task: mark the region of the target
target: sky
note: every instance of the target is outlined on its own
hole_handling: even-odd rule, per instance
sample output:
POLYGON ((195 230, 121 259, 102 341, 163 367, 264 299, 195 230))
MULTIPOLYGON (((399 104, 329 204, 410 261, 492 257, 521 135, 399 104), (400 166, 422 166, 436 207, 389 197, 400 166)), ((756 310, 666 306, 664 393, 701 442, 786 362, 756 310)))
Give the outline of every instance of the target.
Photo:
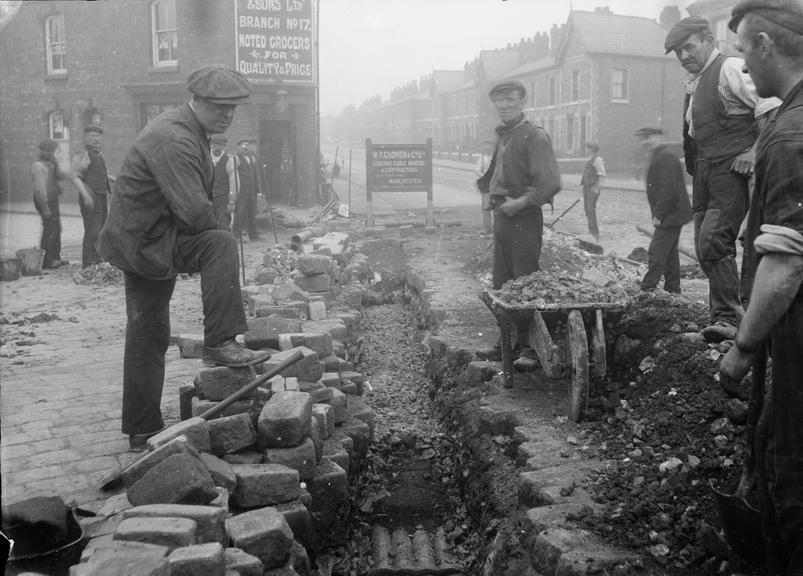
POLYGON ((435 70, 462 70, 465 63, 474 59, 480 51, 501 48, 542 31, 548 32, 554 24, 565 24, 570 9, 592 11, 598 6, 608 6, 614 14, 641 16, 657 20, 663 8, 669 4, 681 7, 681 16, 688 16, 685 8, 692 0, 320 0, 320 101, 322 115, 337 115, 349 104, 358 105, 378 94, 386 101, 392 89, 413 80, 417 80, 435 70))

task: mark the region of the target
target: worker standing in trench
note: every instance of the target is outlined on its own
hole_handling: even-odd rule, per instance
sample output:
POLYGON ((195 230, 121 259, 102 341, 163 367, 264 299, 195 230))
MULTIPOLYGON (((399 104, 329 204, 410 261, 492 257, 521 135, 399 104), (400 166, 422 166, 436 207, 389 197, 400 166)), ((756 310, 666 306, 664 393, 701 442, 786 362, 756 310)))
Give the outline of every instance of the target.
POLYGON ((774 119, 760 135, 756 149, 755 184, 745 235, 745 265, 750 292, 747 308, 735 338, 735 345, 727 352, 720 365, 720 381, 727 391, 734 391, 752 366, 756 377, 769 352, 772 362, 771 378, 766 383, 766 392, 754 383, 752 405, 759 410, 753 444, 750 448, 755 467, 767 573, 771 576, 794 576, 803 574, 803 427, 799 424, 803 409, 803 183, 803 0, 744 0, 733 8, 729 28, 737 33, 735 45, 742 53, 759 97, 779 97, 783 101, 774 119))

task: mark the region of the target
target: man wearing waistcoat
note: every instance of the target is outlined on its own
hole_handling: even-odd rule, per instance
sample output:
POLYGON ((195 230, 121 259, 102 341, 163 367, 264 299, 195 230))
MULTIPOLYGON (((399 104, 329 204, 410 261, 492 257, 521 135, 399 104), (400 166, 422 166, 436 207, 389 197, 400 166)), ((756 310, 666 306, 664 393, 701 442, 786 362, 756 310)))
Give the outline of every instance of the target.
POLYGON ((253 143, 249 137, 238 141, 237 164, 238 189, 233 228, 234 238, 239 238, 245 228, 251 241, 259 240, 256 224, 257 199, 260 188, 260 173, 257 158, 253 148, 253 143))
POLYGON ((596 208, 600 194, 602 185, 607 175, 602 157, 599 154, 599 145, 595 142, 590 141, 585 143, 585 148, 589 153, 589 157, 586 163, 581 179, 584 207, 588 225, 588 231, 595 240, 599 242, 599 233, 596 208))
POLYGON ((101 153, 102 127, 96 124, 89 124, 84 131, 85 148, 73 157, 72 166, 74 172, 78 175, 93 198, 93 207, 88 206, 82 199, 79 200, 84 229, 82 248, 82 268, 102 262, 95 246, 107 215, 107 196, 110 191, 110 178, 107 172, 105 161, 101 153))
POLYGON ((238 180, 236 172, 236 156, 229 154, 227 148, 228 139, 223 134, 216 134, 211 137, 211 154, 214 166, 214 173, 211 202, 219 230, 230 230, 231 218, 237 198, 238 186, 238 180))
POLYGON ((754 167, 756 140, 767 113, 778 107, 778 100, 763 100, 757 96, 753 82, 743 68, 743 59, 725 56, 718 50, 707 20, 698 16, 681 19, 669 32, 665 41, 666 53, 674 52, 684 69, 691 75, 686 84, 683 118, 684 152, 687 172, 693 175, 693 196, 692 203, 696 253, 701 266, 709 281, 710 324, 701 331, 708 342, 719 342, 735 338, 737 327, 743 315, 740 296, 740 280, 736 262, 736 240, 749 203, 749 179, 754 167))

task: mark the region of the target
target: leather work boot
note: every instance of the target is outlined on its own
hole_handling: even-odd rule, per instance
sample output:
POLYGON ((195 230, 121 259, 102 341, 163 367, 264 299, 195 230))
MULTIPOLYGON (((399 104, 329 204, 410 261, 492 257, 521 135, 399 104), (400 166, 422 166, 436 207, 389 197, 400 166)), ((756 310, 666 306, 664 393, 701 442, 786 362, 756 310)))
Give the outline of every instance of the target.
POLYGON ((231 338, 217 347, 209 346, 204 346, 203 351, 203 360, 206 365, 221 365, 233 368, 239 368, 251 366, 265 361, 269 359, 273 352, 271 351, 253 351, 247 348, 241 343, 237 342, 235 338, 231 338))
POLYGON ((717 320, 713 325, 703 328, 701 333, 705 340, 710 343, 719 343, 725 340, 734 340, 736 336, 737 328, 728 322, 723 320, 717 320))
POLYGON ((135 434, 129 434, 129 452, 144 452, 147 448, 147 440, 156 435, 164 430, 164 427, 160 429, 149 433, 135 434))

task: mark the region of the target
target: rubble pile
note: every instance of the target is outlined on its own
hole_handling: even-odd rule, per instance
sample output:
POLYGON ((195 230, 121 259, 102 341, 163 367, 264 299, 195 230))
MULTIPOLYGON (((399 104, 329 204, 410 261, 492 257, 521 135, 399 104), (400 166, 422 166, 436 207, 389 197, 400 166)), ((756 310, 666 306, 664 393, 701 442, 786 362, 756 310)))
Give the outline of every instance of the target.
POLYGON ((108 285, 119 285, 123 284, 123 275, 121 271, 107 262, 100 262, 100 263, 89 266, 78 271, 73 274, 73 280, 76 284, 83 285, 103 286, 108 285))
POLYGON ((630 298, 618 279, 610 276, 596 268, 590 268, 584 272, 578 273, 570 272, 554 267, 549 270, 543 270, 506 282, 500 290, 490 292, 501 301, 511 305, 532 306, 539 308, 546 308, 550 305, 561 305, 577 303, 614 304, 625 304, 630 298))
MULTIPOLYGON (((294 258, 282 251, 271 250, 271 262, 292 277, 243 291, 250 315, 244 343, 250 348, 275 351, 267 361, 253 368, 205 367, 179 390, 180 421, 147 440, 148 451, 121 472, 120 481, 127 491, 109 500, 104 511, 89 526, 90 541, 79 564, 70 569, 73 576, 119 573, 130 569, 141 575, 226 574, 232 570, 242 575, 283 573, 312 574, 309 554, 345 539, 345 531, 339 529, 351 503, 350 487, 355 481, 374 435, 374 413, 362 399, 364 376, 353 369, 349 350, 360 326, 362 300, 359 279, 369 274, 366 261, 355 254, 342 266, 331 256, 332 246, 327 244, 326 253, 305 252, 294 258), (295 353, 301 358, 241 400, 235 401, 213 416, 201 416, 295 353), (348 277, 348 286, 330 279, 348 277), (308 293, 302 286, 321 288, 308 293)), ((202 358, 203 334, 181 334, 176 338, 182 358, 202 358)))

